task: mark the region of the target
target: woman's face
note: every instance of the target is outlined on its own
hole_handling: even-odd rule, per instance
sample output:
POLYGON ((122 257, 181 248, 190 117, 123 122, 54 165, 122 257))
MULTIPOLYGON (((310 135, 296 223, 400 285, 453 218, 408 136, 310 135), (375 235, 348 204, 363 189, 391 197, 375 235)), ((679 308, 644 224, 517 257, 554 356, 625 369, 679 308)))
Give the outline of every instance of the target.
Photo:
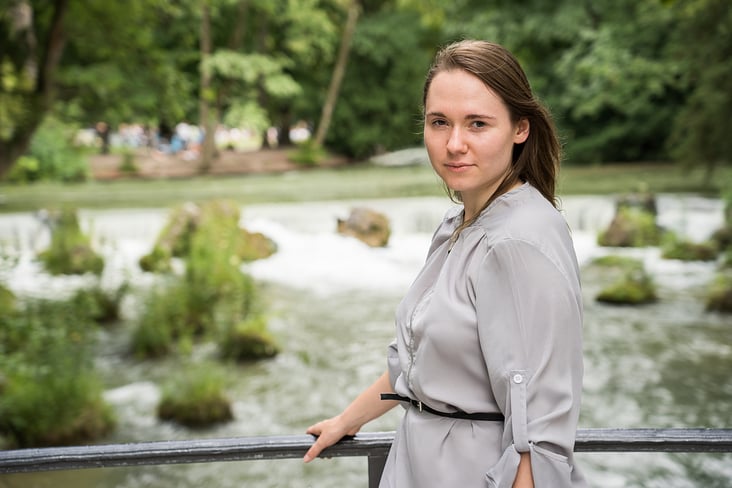
POLYGON ((425 104, 424 140, 433 169, 451 190, 459 192, 465 207, 466 219, 472 218, 496 190, 511 164, 514 144, 523 143, 529 135, 529 122, 523 118, 516 124, 511 121, 509 112, 502 100, 478 78, 463 70, 440 71, 433 79, 428 91, 425 104))

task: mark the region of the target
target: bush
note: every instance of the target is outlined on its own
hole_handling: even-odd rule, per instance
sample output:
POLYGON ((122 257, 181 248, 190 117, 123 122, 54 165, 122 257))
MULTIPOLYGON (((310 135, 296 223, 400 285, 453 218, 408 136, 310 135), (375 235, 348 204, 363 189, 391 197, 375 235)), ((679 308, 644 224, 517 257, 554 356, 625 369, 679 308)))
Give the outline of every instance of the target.
POLYGON ((173 350, 176 341, 183 333, 187 319, 187 300, 188 290, 184 283, 173 283, 175 284, 160 287, 149 292, 143 306, 144 310, 131 339, 131 349, 135 355, 148 358, 164 356, 173 350))
POLYGON ((104 267, 104 259, 96 254, 91 247, 90 239, 81 232, 75 209, 65 208, 60 211, 56 220, 53 225, 52 235, 50 247, 39 254, 39 258, 45 266, 46 270, 52 274, 83 274, 89 272, 100 274, 104 267))
POLYGON ((129 288, 129 284, 124 284, 116 290, 112 291, 105 291, 99 285, 92 287, 79 289, 70 300, 77 307, 81 309, 85 309, 91 318, 97 323, 103 324, 117 321, 120 317, 120 305, 123 298, 129 288))
POLYGON ((7 179, 12 182, 25 183, 44 180, 49 181, 74 182, 86 181, 90 174, 89 166, 83 150, 72 143, 76 132, 76 127, 62 123, 53 117, 48 117, 33 135, 28 154, 15 165, 9 173, 7 179))
POLYGON ((102 401, 102 385, 93 367, 93 358, 90 349, 95 328, 85 309, 77 307, 72 301, 43 301, 28 301, 24 309, 0 317, 0 368, 4 374, 2 393, 0 397, 0 432, 13 446, 25 447, 74 444, 95 439, 109 431, 114 425, 112 410, 102 401))
MULTIPOLYGON (((173 277, 174 283, 151 294, 133 339, 133 349, 139 356, 158 356, 173 351, 176 342, 204 337, 216 338, 218 334, 236 330, 237 324, 247 323, 254 317, 258 317, 256 288, 252 278, 240 269, 244 257, 251 259, 256 252, 274 252, 274 247, 267 238, 254 239, 253 235, 239 228, 239 208, 235 203, 224 201, 212 201, 202 204, 195 212, 189 205, 186 213, 192 220, 179 218, 182 212, 175 212, 177 216, 168 227, 181 230, 169 233, 186 242, 185 272, 182 278, 173 277)), ((166 249, 174 249, 174 240, 160 238, 150 257, 150 262, 161 266, 162 260, 152 260, 154 254, 166 255, 166 249)), ((258 337, 260 345, 258 354, 264 356, 270 355, 267 351, 276 353, 276 347, 264 344, 272 341, 258 337)), ((265 333, 263 325, 257 329, 257 333, 265 333)))
POLYGON ((327 155, 325 150, 312 139, 309 139, 296 145, 297 149, 289 153, 288 159, 302 166, 311 167, 316 166, 322 162, 327 155))
POLYGON ((233 416, 230 402, 224 393, 225 378, 220 369, 210 364, 196 364, 188 367, 164 386, 162 397, 157 410, 159 419, 172 421, 188 427, 202 427, 231 420, 233 416))

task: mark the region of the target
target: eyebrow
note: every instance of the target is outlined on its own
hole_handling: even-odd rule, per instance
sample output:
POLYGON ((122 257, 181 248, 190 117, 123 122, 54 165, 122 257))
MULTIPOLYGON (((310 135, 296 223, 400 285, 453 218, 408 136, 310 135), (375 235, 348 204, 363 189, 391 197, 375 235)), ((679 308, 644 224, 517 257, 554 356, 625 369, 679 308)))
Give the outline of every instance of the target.
MULTIPOLYGON (((465 116, 465 120, 486 119, 496 119, 496 117, 491 115, 479 114, 469 114, 465 116)), ((441 112, 437 111, 431 111, 424 116, 429 117, 438 117, 447 118, 445 114, 441 112)))

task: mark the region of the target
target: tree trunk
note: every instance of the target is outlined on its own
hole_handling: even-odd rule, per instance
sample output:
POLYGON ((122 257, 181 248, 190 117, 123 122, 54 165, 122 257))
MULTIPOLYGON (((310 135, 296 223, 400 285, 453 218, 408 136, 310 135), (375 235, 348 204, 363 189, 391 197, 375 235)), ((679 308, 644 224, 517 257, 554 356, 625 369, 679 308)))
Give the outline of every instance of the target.
POLYGON ((322 146, 328 131, 346 68, 351 44, 359 15, 360 7, 357 0, 352 0, 349 6, 346 23, 342 36, 337 59, 324 105, 322 109, 321 117, 314 140, 316 146, 322 146))
POLYGON ((55 75, 65 47, 65 36, 63 24, 68 7, 68 0, 54 0, 53 11, 50 25, 46 36, 40 36, 46 43, 41 48, 40 57, 38 51, 38 37, 34 30, 33 8, 26 0, 18 0, 13 7, 13 15, 9 15, 15 22, 12 28, 15 37, 9 40, 21 46, 21 51, 27 52, 24 64, 25 73, 33 83, 33 87, 29 92, 10 94, 20 98, 28 115, 16 121, 11 133, 7 139, 0 141, 0 177, 7 173, 15 163, 27 150, 33 135, 53 103, 55 94, 55 75))
POLYGON ((210 69, 205 65, 212 53, 210 6, 207 0, 203 0, 200 30, 200 50, 201 58, 199 108, 199 123, 204 131, 204 135, 201 148, 200 161, 200 172, 205 173, 209 171, 212 165, 215 155, 215 135, 216 123, 215 110, 212 109, 212 101, 214 97, 212 93, 211 78, 212 80, 210 69))

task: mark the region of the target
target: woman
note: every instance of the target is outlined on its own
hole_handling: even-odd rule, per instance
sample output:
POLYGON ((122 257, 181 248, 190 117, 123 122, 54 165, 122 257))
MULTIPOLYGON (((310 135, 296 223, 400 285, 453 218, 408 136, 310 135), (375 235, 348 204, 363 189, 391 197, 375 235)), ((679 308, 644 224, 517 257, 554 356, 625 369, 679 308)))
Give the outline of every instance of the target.
POLYGON ((404 488, 455 487, 578 487, 586 485, 573 463, 573 449, 579 412, 583 370, 581 337, 582 309, 578 267, 568 227, 555 206, 555 183, 561 149, 549 114, 537 101, 517 60, 504 47, 484 41, 461 41, 439 51, 428 73, 424 88, 424 140, 432 166, 460 206, 447 213, 433 237, 426 263, 396 311, 397 338, 388 349, 388 370, 339 415, 311 426, 306 432, 318 436, 303 460, 309 461, 345 435, 355 435, 363 425, 400 403, 407 408, 387 460, 380 486, 404 488))

